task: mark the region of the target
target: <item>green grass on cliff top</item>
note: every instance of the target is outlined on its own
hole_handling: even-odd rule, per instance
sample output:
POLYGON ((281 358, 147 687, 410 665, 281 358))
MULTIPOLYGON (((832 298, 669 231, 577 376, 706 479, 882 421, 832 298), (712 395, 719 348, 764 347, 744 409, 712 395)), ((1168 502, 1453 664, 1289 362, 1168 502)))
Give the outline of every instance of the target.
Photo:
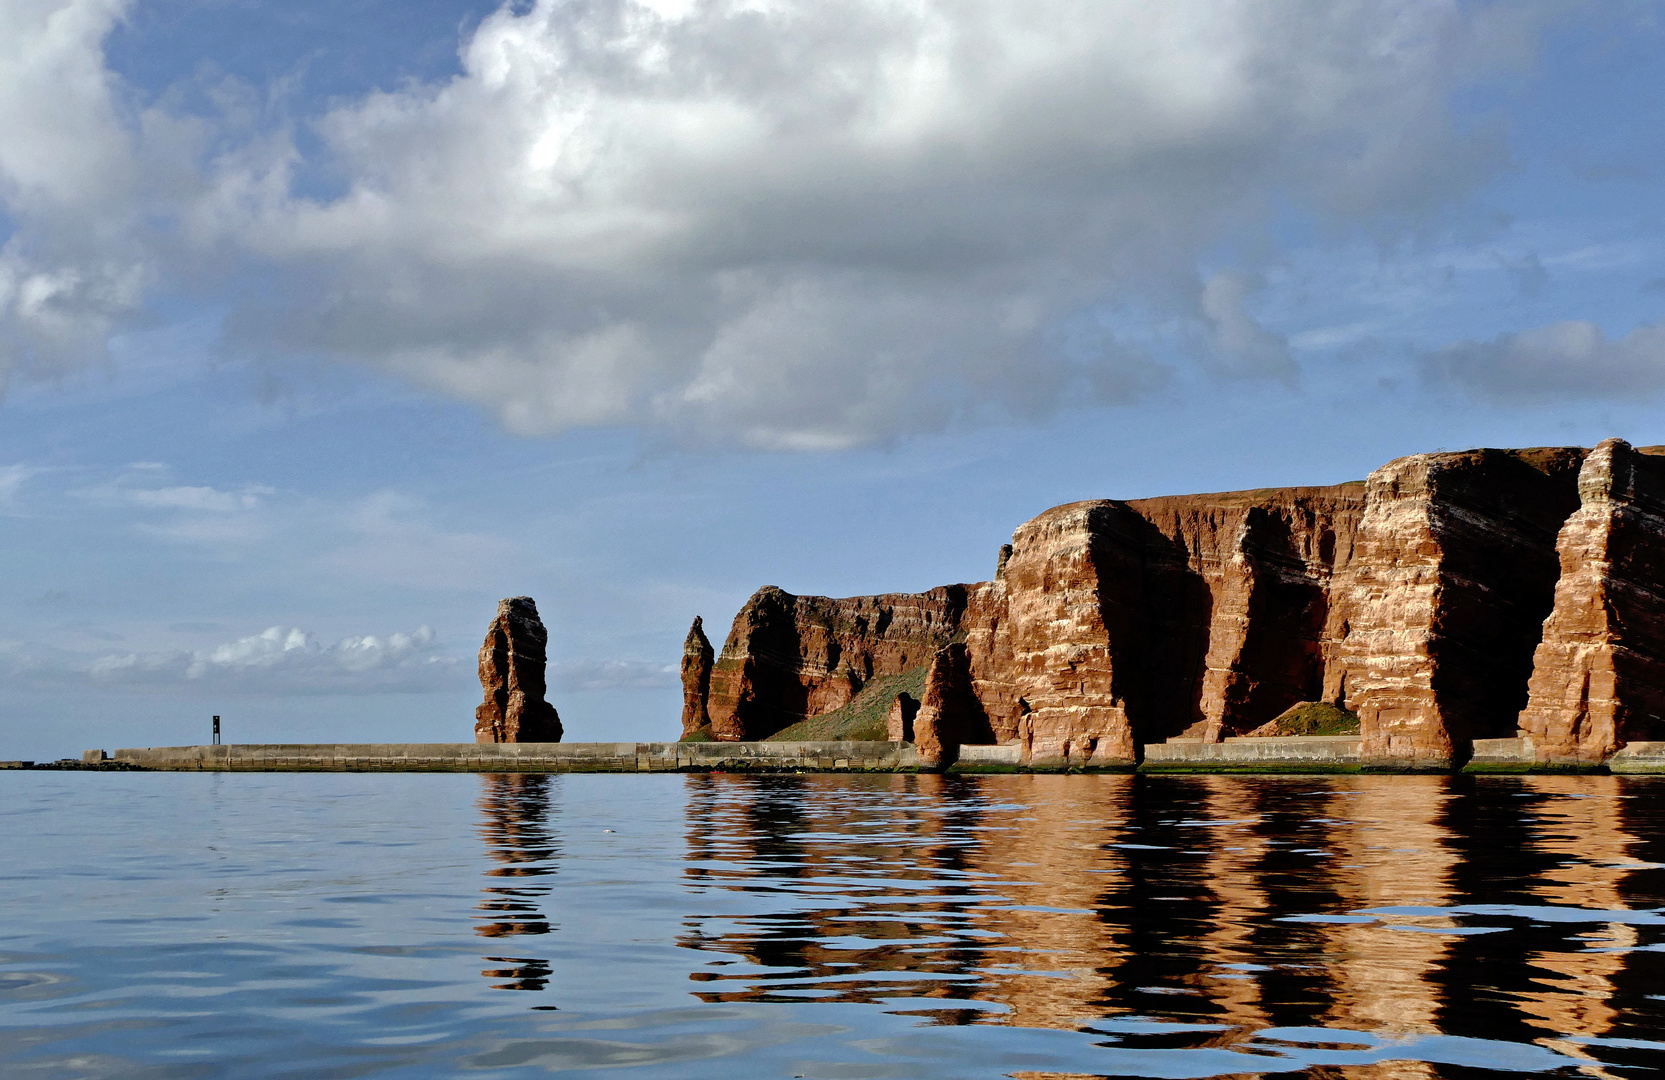
POLYGON ((848 704, 837 710, 801 721, 766 737, 765 741, 790 741, 887 740, 887 718, 890 706, 899 693, 907 692, 916 700, 921 700, 928 667, 920 666, 898 675, 876 677, 867 683, 848 704))

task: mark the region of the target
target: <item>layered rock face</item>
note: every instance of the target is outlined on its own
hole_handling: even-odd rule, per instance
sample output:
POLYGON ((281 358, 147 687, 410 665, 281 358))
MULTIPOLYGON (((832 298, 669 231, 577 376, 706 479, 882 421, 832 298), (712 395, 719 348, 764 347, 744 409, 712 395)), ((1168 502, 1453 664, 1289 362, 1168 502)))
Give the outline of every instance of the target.
POLYGON ((1557 575, 1555 535, 1578 504, 1577 474, 1586 452, 1575 447, 1518 451, 1482 450, 1398 458, 1370 475, 1352 558, 1332 589, 1332 624, 1326 634, 1335 644, 1335 660, 1326 679, 1324 700, 1342 701, 1359 714, 1366 758, 1401 767, 1442 768, 1460 764, 1473 737, 1511 737, 1526 695, 1533 654, 1552 606, 1557 575))
MULTIPOLYGON (((758 591, 741 610, 711 671, 707 707, 712 734, 719 740, 760 739, 804 719, 842 708, 872 677, 902 674, 927 663, 954 638, 967 598, 963 586, 947 586, 919 594, 893 594, 843 599, 792 595, 770 585, 758 591)), ((685 680, 685 694, 698 692, 685 680)))
POLYGON ((926 700, 911 723, 915 743, 946 759, 955 743, 1019 742, 1030 765, 1087 768, 1130 766, 1146 744, 1180 736, 1211 741, 1256 730, 1298 703, 1324 701, 1358 712, 1367 757, 1389 768, 1439 768, 1461 763, 1473 738, 1512 736, 1518 724, 1556 754, 1597 755, 1665 718, 1665 662, 1665 497, 1665 464, 1614 441, 1592 453, 1579 448, 1465 451, 1398 458, 1358 484, 1062 505, 1022 525, 1001 550, 994 580, 909 594, 833 599, 762 589, 742 610, 712 670, 707 704, 714 735, 727 739, 756 738, 844 705, 868 679, 933 665, 926 700))
POLYGON ((479 673, 486 700, 476 709, 476 743, 560 742, 563 729, 555 708, 545 700, 547 632, 531 597, 515 597, 502 600, 479 653, 479 673))
POLYGON ((1561 528, 1556 546, 1560 565, 1553 606, 1534 655, 1528 702, 1519 719, 1520 732, 1533 740, 1538 756, 1551 760, 1600 761, 1629 741, 1665 739, 1665 461, 1639 453, 1620 439, 1602 442, 1584 462, 1578 478, 1579 507, 1561 528))
POLYGON ((709 724, 707 705, 714 654, 713 648, 703 631, 703 619, 696 616, 685 641, 681 667, 681 679, 684 690, 684 705, 682 717, 682 732, 684 739, 709 724))
POLYGON ((997 740, 1021 740, 1032 763, 1092 767, 1132 764, 1142 744, 1185 733, 1212 740, 1252 729, 1319 691, 1324 676, 1327 591, 1339 558, 1344 565, 1364 503, 1361 484, 1117 502, 1103 501, 1059 506, 1018 528, 995 583, 971 587, 966 634, 975 691, 997 740))

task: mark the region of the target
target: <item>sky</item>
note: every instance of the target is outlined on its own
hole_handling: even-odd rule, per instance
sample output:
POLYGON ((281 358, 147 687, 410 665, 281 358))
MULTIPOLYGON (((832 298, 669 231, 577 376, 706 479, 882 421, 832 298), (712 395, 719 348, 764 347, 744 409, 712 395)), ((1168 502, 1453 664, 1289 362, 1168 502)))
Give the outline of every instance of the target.
POLYGON ((1041 0, 518 0, 502 7, 462 0, 0 0, 0 760, 205 741, 215 713, 233 742, 468 741, 479 692, 473 657, 501 596, 533 595, 550 629, 551 693, 572 741, 675 738, 681 641, 696 614, 718 642, 745 597, 764 584, 826 596, 912 590, 991 576, 999 546, 1023 520, 1061 502, 1355 480, 1400 454, 1479 446, 1665 444, 1665 67, 1665 24, 1652 3, 1041 0))

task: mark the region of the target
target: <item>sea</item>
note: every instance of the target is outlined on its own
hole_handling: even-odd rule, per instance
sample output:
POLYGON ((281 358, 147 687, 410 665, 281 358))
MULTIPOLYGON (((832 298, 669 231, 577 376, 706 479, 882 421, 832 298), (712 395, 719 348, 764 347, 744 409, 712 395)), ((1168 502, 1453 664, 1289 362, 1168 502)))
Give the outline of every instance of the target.
POLYGON ((0 1078, 361 1078, 366 1077, 899 1078, 1652 1076, 1665 1067, 1665 778, 1594 776, 1422 776, 234 774, 42 772, 0 773, 0 1078))

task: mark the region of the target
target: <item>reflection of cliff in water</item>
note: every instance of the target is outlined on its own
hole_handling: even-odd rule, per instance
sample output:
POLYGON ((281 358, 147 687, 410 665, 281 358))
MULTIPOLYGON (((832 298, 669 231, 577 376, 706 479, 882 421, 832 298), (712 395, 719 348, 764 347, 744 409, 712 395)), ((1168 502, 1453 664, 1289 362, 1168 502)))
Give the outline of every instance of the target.
MULTIPOLYGON (((868 778, 703 776, 690 778, 687 880, 694 892, 691 914, 681 944, 713 957, 693 973, 697 996, 710 1002, 799 1001, 877 1002, 942 1023, 999 1023, 1096 1031, 1125 1047, 1236 1046, 1266 1028, 1322 1028, 1407 1038, 1440 1034, 1535 1043, 1589 1059, 1567 1035, 1655 1040, 1636 1021, 1636 1001, 1653 1015, 1665 955, 1640 950, 1637 926, 1591 920, 1582 926, 1534 918, 1530 912, 1464 913, 1457 904, 1645 910, 1661 905, 1662 851, 1640 852, 1636 836, 1660 833, 1659 813, 1634 833, 1624 826, 1643 803, 1620 798, 1618 778, 889 776, 868 778)), ((1406 1061, 1373 1065, 1371 1076, 1433 1076, 1430 1065, 1406 1061)))
MULTIPOLYGON (((544 774, 511 773, 481 775, 482 792, 477 804, 481 813, 479 830, 487 855, 498 864, 484 871, 490 883, 482 889, 484 896, 477 906, 475 932, 483 937, 498 938, 548 934, 552 928, 540 905, 551 889, 537 880, 555 873, 560 848, 550 819, 551 785, 559 780, 544 774)), ((489 956, 482 958, 498 966, 481 971, 487 979, 501 980, 496 987, 513 990, 544 990, 552 971, 548 959, 511 956, 489 956)))
POLYGON ((799 1001, 813 997, 868 1002, 894 997, 949 998, 978 955, 967 941, 964 958, 941 934, 972 922, 967 908, 984 900, 967 879, 957 856, 980 812, 972 804, 941 799, 940 788, 952 778, 895 775, 853 784, 842 778, 809 776, 690 776, 688 882, 698 893, 708 888, 772 892, 776 909, 741 919, 742 930, 722 932, 717 920, 692 918, 680 943, 689 948, 741 953, 771 970, 760 977, 754 972, 698 971, 692 977, 708 984, 699 995, 705 1001, 799 1001), (924 956, 917 946, 923 936, 938 943, 924 956))

